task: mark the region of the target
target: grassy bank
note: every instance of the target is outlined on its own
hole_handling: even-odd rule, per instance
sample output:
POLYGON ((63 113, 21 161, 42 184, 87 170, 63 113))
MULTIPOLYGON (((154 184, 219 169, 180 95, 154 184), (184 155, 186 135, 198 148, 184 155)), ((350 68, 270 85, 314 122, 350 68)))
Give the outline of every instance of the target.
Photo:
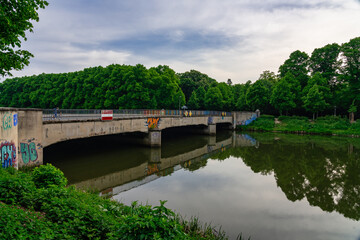
POLYGON ((320 117, 314 121, 310 120, 306 117, 292 116, 281 116, 275 120, 275 117, 270 115, 263 115, 255 121, 250 124, 246 126, 238 126, 238 130, 263 131, 269 131, 299 133, 319 134, 330 135, 334 134, 339 135, 351 135, 360 136, 360 121, 351 124, 347 118, 336 117, 332 116, 320 117))
POLYGON ((66 187, 67 181, 62 172, 49 164, 35 168, 32 172, 26 173, 12 169, 0 169, 0 239, 227 239, 224 232, 216 230, 210 226, 202 226, 196 218, 186 221, 164 206, 165 202, 160 202, 159 206, 140 206, 136 202, 129 206, 107 199, 102 198, 95 194, 77 190, 73 187, 66 187))

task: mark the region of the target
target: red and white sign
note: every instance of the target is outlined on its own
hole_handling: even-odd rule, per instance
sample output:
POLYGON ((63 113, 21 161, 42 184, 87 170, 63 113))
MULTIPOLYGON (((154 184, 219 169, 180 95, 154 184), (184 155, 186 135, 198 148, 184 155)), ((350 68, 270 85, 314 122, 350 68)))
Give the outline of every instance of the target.
POLYGON ((101 113, 101 120, 113 120, 113 110, 102 110, 101 113))

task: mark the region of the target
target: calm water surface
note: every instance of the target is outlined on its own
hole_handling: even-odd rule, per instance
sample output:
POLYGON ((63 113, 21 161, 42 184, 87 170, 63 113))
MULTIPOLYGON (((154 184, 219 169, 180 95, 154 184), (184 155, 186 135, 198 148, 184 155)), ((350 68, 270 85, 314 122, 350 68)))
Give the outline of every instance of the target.
POLYGON ((79 187, 99 190, 102 195, 111 195, 115 200, 128 204, 136 200, 143 203, 158 205, 160 200, 168 200, 166 206, 187 217, 197 216, 201 221, 211 223, 215 226, 221 226, 233 240, 240 233, 253 239, 309 239, 318 240, 347 239, 360 240, 360 139, 349 138, 271 134, 245 134, 225 132, 215 137, 208 137, 176 133, 164 134, 161 149, 152 149, 126 144, 126 138, 115 137, 99 138, 65 143, 46 148, 44 154, 45 160, 60 168, 64 172, 70 183, 79 187))

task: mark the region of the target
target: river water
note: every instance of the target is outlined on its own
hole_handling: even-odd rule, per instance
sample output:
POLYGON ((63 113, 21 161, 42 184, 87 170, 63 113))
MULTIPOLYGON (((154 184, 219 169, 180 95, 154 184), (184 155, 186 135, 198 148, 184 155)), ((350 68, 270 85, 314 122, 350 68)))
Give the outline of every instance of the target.
POLYGON ((97 190, 102 195, 112 196, 115 200, 128 204, 135 200, 145 204, 159 205, 159 200, 168 200, 166 206, 186 217, 196 216, 202 221, 224 229, 232 240, 240 233, 244 236, 253 239, 308 239, 317 240, 360 239, 360 138, 350 138, 259 133, 243 133, 221 132, 215 137, 191 135, 183 132, 165 132, 162 137, 162 147, 157 150, 139 146, 128 145, 125 137, 114 136, 67 142, 45 148, 44 153, 45 162, 49 162, 62 170, 70 183, 80 188, 97 190))

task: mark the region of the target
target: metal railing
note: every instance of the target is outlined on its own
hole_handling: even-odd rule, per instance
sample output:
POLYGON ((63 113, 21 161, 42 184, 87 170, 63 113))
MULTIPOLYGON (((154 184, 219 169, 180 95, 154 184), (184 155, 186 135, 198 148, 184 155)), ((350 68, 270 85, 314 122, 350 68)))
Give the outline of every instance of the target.
MULTIPOLYGON (((116 119, 126 118, 147 117, 175 116, 179 117, 181 116, 185 117, 208 116, 231 116, 231 112, 218 111, 200 110, 171 110, 145 109, 117 109, 113 111, 113 118, 116 119)), ((97 109, 43 109, 43 121, 61 121, 84 120, 101 120, 101 111, 103 110, 97 109)))

